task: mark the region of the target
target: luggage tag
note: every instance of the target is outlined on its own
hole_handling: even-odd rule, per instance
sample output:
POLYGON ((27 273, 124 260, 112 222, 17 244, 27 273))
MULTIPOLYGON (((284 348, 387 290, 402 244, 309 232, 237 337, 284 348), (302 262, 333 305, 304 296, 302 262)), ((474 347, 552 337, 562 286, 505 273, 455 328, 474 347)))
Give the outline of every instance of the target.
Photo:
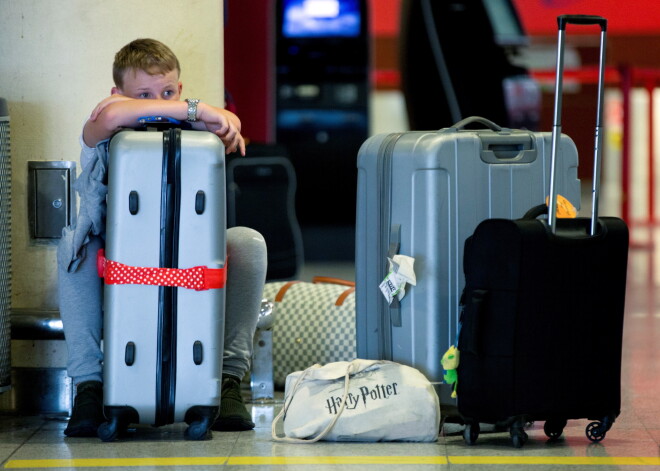
POLYGON ((388 257, 389 269, 388 273, 379 286, 379 287, 390 305, 395 298, 400 301, 405 295, 405 288, 406 284, 416 285, 416 278, 413 267, 414 263, 414 258, 405 255, 396 254, 392 258, 388 257))

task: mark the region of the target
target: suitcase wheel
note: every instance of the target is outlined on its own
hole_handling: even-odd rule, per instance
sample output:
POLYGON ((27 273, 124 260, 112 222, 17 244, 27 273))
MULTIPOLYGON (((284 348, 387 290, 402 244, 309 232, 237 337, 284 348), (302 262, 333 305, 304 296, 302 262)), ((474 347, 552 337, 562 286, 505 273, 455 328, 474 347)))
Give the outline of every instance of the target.
POLYGON ((110 442, 116 440, 121 432, 117 418, 113 418, 111 421, 102 423, 97 430, 98 437, 104 442, 110 442))
POLYGON ((219 411, 219 406, 194 406, 189 409, 186 412, 184 420, 189 426, 184 432, 184 438, 188 440, 210 440, 212 435, 211 428, 219 411))
POLYGON ((546 435, 551 440, 556 440, 562 435, 564 427, 566 426, 567 422, 566 420, 547 420, 544 425, 544 431, 546 435))
POLYGON ((476 423, 470 423, 466 424, 463 434, 464 442, 468 445, 474 445, 478 438, 480 432, 480 428, 479 424, 475 422, 476 423))
POLYGON ((191 423, 184 433, 184 438, 188 440, 206 440, 211 438, 211 431, 210 427, 211 423, 207 420, 202 420, 191 423))
POLYGON ((614 414, 605 416, 599 421, 595 421, 588 424, 585 430, 586 435, 589 440, 596 443, 601 441, 605 438, 606 432, 610 430, 616 418, 617 414, 614 414))
POLYGON ((585 430, 586 435, 589 440, 595 443, 602 441, 605 437, 608 427, 601 422, 595 421, 588 424, 585 430))
POLYGON ((97 432, 98 437, 105 442, 115 441, 119 436, 124 435, 127 431, 130 424, 140 422, 138 412, 133 408, 129 406, 104 406, 104 416, 110 420, 103 423, 98 427, 97 432))
POLYGON ((510 434, 512 445, 516 448, 521 448, 527 442, 528 438, 528 434, 524 430, 522 424, 517 422, 512 425, 510 429, 510 434))

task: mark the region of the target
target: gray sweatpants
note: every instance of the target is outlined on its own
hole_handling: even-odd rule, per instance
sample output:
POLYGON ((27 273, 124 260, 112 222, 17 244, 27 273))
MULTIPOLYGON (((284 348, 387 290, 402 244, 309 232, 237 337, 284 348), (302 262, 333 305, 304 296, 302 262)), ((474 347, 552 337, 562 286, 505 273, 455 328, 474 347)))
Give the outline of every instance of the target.
MULTIPOLYGON (((230 261, 228 265, 226 289, 225 330, 223 365, 223 372, 241 378, 249 371, 253 347, 253 342, 265 280, 267 264, 266 244, 261 234, 251 228, 235 227, 227 230, 227 254, 230 261)), ((90 380, 102 381, 103 359, 101 344, 103 321, 102 280, 98 277, 96 265, 96 254, 105 242, 99 237, 93 237, 86 248, 86 256, 75 272, 70 273, 59 267, 59 305, 68 353, 67 370, 75 385, 90 380)))

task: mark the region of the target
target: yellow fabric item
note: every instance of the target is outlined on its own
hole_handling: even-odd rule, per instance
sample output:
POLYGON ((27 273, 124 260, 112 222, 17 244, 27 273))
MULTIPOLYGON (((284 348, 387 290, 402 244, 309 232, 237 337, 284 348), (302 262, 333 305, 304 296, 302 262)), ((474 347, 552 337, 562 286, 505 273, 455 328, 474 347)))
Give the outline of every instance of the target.
MULTIPOLYGON (((557 195, 557 199, 556 218, 577 218, 577 211, 570 201, 561 195, 557 195)), ((546 197, 546 205, 549 205, 549 197, 546 197)))

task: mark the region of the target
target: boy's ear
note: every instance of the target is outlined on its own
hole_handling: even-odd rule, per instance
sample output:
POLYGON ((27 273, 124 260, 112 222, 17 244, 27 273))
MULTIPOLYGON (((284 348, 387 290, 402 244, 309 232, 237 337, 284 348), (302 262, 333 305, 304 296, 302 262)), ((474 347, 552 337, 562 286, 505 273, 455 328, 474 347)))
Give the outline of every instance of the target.
POLYGON ((181 95, 182 89, 182 82, 178 82, 178 91, 179 95, 181 95))
POLYGON ((111 91, 111 95, 117 94, 121 94, 121 91, 115 86, 116 87, 112 87, 111 91))

